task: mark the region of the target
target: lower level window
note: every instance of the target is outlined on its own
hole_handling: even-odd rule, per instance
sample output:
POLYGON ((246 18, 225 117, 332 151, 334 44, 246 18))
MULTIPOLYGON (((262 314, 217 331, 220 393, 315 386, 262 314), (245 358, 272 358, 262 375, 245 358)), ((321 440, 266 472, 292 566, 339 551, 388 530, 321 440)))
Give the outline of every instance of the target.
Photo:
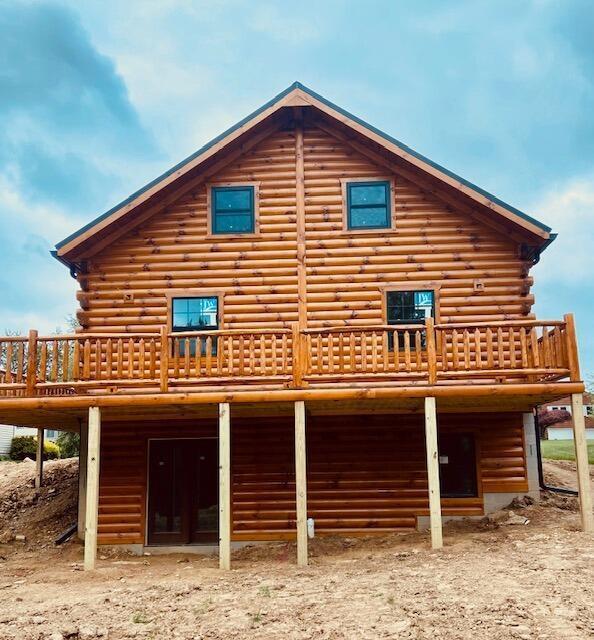
MULTIPOLYGON (((400 290, 396 291, 387 291, 386 296, 387 325, 410 325, 415 324, 424 325, 426 317, 435 317, 435 298, 433 290, 413 290, 403 291, 400 290)), ((389 348, 393 350, 393 334, 389 335, 389 348)), ((399 333, 399 348, 402 349, 404 345, 399 333)), ((425 347, 425 337, 423 333, 422 346, 425 347)))
MULTIPOLYGON (((202 297, 185 297, 173 298, 172 303, 172 332, 209 331, 214 331, 218 330, 219 306, 219 300, 217 296, 206 296, 202 297)), ((191 356, 196 354, 196 340, 191 338, 190 343, 191 356)), ((185 340, 180 340, 180 355, 185 356, 185 340)), ((216 354, 216 338, 212 340, 213 345, 212 352, 216 354)), ((201 351, 203 355, 205 352, 205 342, 203 341, 201 351)))
POLYGON ((476 497, 478 493, 475 440, 473 434, 455 433, 446 434, 440 433, 439 438, 439 462, 441 491, 442 497, 476 497))

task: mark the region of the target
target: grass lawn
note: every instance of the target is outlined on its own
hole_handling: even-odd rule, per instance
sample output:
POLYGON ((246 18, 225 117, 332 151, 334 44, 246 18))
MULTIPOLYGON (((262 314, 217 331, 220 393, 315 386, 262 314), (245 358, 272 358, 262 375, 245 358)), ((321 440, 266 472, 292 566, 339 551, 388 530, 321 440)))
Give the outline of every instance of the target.
MULTIPOLYGON (((541 440, 542 456, 545 458, 556 460, 575 460, 575 453, 573 440, 541 440)), ((594 441, 588 441, 588 458, 590 464, 594 464, 594 441)))

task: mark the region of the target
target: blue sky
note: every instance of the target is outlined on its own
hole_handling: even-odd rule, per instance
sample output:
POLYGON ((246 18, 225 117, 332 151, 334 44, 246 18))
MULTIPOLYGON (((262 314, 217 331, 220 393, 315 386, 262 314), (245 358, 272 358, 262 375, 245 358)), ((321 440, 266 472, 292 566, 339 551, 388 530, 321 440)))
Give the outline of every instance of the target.
POLYGON ((558 318, 568 311, 576 312, 584 373, 594 374, 594 4, 588 0, 480 1, 338 1, 287 3, 270 1, 186 0, 24 2, 0 0, 0 233, 4 240, 0 257, 0 329, 25 331, 31 326, 47 332, 65 324, 65 317, 75 311, 75 284, 66 269, 48 256, 55 243, 165 170, 297 79, 427 156, 553 227, 560 235, 534 270, 537 317, 558 318))

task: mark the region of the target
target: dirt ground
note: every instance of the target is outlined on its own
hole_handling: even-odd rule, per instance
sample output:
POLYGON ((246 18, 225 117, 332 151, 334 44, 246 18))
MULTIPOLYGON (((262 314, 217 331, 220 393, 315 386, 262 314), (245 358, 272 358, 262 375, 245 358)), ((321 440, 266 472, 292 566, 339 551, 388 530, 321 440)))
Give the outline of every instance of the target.
MULTIPOLYGON (((187 555, 137 557, 102 552, 96 573, 81 572, 82 547, 74 541, 56 548, 51 540, 75 518, 76 461, 60 461, 48 464, 47 485, 39 493, 32 487, 33 465, 0 463, 0 535, 6 542, 0 546, 0 639, 176 638, 189 639, 247 638, 262 639, 364 639, 387 638, 430 639, 583 639, 594 637, 594 539, 580 532, 576 499, 546 492, 541 503, 513 511, 530 519, 527 525, 500 525, 490 522, 456 522, 445 527, 445 548, 438 552, 430 551, 427 534, 413 533, 362 539, 321 538, 311 544, 311 565, 304 569, 296 568, 294 544, 276 543, 242 549, 234 554, 231 572, 219 572, 216 558, 187 555), (11 539, 18 533, 27 535, 24 542, 11 539)), ((576 476, 571 462, 547 462, 546 481, 559 486, 572 486, 576 476)))

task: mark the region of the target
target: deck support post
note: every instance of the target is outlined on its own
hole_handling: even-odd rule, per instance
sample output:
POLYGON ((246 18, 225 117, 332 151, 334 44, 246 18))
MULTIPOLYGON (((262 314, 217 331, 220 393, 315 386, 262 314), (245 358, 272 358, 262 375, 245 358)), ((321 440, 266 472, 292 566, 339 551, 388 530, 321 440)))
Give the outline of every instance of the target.
POLYGON ((231 561, 231 502, 230 469, 231 464, 230 453, 230 403, 219 403, 219 410, 219 568, 225 570, 229 570, 231 561))
POLYGON ((425 397, 425 427, 426 449, 428 481, 430 521, 431 543, 433 549, 437 549, 442 548, 443 544, 441 510, 441 502, 439 472, 436 401, 435 397, 425 397))
POLYGON ((35 483, 35 488, 39 489, 42 485, 43 481, 43 456, 44 452, 45 430, 42 428, 38 428, 37 433, 36 466, 35 483))
POLYGON ((88 418, 88 440, 87 463, 86 507, 85 522, 84 561, 84 570, 95 570, 97 549, 98 515, 99 487, 100 445, 101 417, 99 407, 89 407, 88 418))
POLYGON ((594 516, 592 510, 592 499, 589 472, 589 468, 583 404, 583 397, 581 393, 574 393, 571 397, 572 417, 576 462, 578 481, 578 488, 582 525, 584 531, 590 533, 594 533, 594 516))
POLYGON ((296 500, 297 544, 297 562, 298 566, 307 566, 308 562, 307 506, 306 452, 306 435, 305 422, 306 418, 305 405, 305 401, 295 401, 295 466, 296 500))
POLYGON ((79 431, 79 466, 78 489, 78 527, 77 534, 79 539, 84 540, 85 524, 87 473, 88 443, 88 428, 86 424, 81 424, 79 431))

